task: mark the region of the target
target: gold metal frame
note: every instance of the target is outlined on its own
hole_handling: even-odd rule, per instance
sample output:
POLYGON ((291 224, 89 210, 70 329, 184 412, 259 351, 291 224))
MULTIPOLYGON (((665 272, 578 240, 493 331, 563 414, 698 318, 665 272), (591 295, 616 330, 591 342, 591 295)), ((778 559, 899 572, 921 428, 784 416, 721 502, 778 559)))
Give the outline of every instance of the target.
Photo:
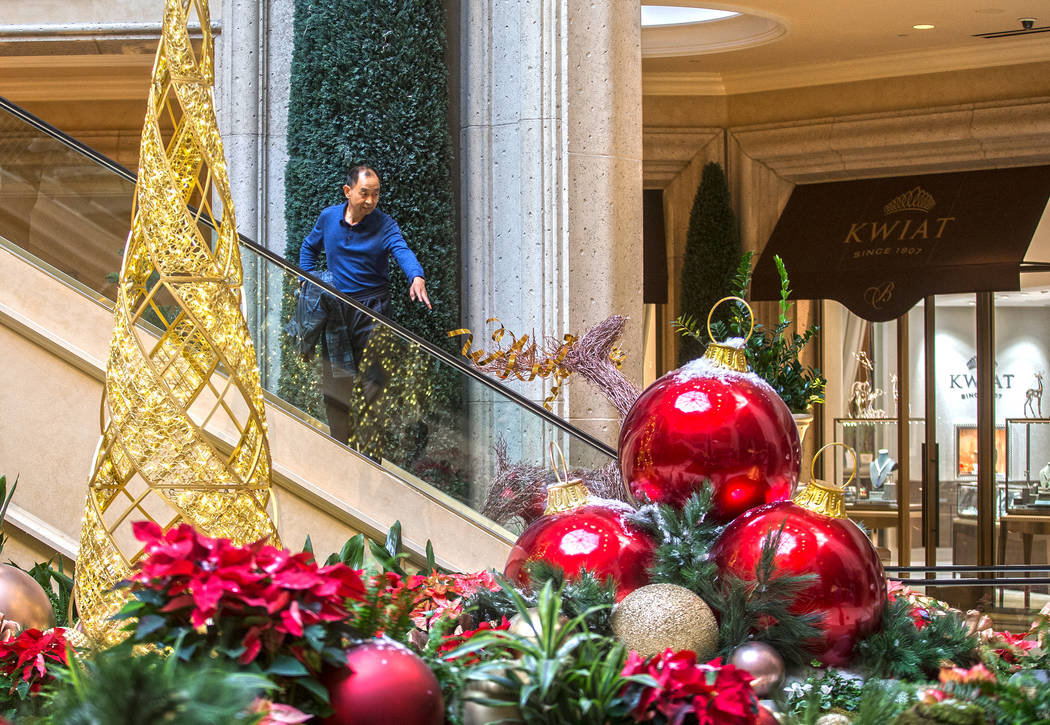
POLYGON ((146 519, 167 528, 187 522, 206 534, 245 543, 264 538, 280 545, 268 508, 273 502, 270 456, 256 356, 241 309, 242 270, 232 200, 212 96, 214 78, 212 34, 207 0, 167 0, 143 129, 132 223, 121 272, 101 419, 102 432, 90 481, 76 572, 76 598, 85 634, 102 645, 123 639, 118 623, 109 621, 127 599, 126 591, 112 588, 129 575, 142 550, 131 534, 131 522, 146 519), (218 449, 204 430, 209 423, 232 433, 238 442, 227 455, 218 449), (135 330, 138 321, 147 319, 162 330, 159 340, 135 330), (198 47, 193 44, 188 26, 194 13, 204 36, 198 47))

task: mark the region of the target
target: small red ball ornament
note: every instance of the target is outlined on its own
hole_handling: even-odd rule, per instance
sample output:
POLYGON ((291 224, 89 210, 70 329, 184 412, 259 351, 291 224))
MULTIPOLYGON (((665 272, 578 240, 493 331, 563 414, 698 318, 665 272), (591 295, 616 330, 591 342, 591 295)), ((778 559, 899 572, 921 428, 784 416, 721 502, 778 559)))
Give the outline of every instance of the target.
POLYGON ((779 725, 779 721, 770 710, 762 705, 758 705, 758 710, 755 722, 756 725, 779 725))
POLYGON ((542 560, 562 568, 568 580, 573 580, 585 569, 595 574, 600 580, 612 575, 617 587, 616 601, 649 582, 646 570, 652 561, 655 543, 644 531, 629 522, 627 516, 634 511, 630 506, 618 501, 592 499, 580 479, 549 486, 546 514, 528 526, 519 537, 509 555, 504 572, 509 579, 522 586, 528 586, 526 563, 542 560))
POLYGON ((755 506, 789 498, 800 473, 801 451, 797 428, 790 411, 770 385, 748 370, 742 348, 712 342, 704 356, 660 378, 639 396, 623 423, 619 440, 619 457, 622 476, 634 497, 680 506, 709 478, 712 488, 710 519, 723 524, 755 506))
POLYGON ((722 576, 730 573, 742 579, 753 579, 764 541, 783 527, 775 558, 777 571, 785 575, 815 574, 817 578, 798 596, 792 610, 796 614, 816 612, 824 614, 818 626, 823 633, 820 639, 809 644, 808 649, 825 664, 831 666, 848 666, 856 642, 879 626, 887 597, 885 573, 872 543, 853 522, 846 518, 842 490, 815 480, 795 494, 795 501, 781 501, 750 510, 732 522, 713 544, 711 554, 722 576))
POLYGON ((354 647, 347 652, 347 666, 331 674, 325 681, 334 713, 322 721, 326 725, 441 725, 445 717, 443 696, 439 681, 422 659, 405 647, 389 639, 377 639, 354 647))

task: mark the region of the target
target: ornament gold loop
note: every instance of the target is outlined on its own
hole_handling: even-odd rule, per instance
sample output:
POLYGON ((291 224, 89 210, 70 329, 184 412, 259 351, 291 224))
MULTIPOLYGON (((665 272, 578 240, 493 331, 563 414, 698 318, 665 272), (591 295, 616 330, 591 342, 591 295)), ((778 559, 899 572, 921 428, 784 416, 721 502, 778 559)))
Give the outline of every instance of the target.
POLYGON ((850 453, 853 459, 853 472, 841 488, 845 488, 856 477, 858 470, 858 462, 856 453, 854 449, 843 442, 835 441, 821 447, 814 455, 811 464, 811 479, 815 479, 815 465, 817 460, 826 449, 836 446, 840 446, 850 453))
POLYGON ((731 301, 737 301, 744 305, 748 313, 748 317, 750 322, 750 326, 748 331, 744 338, 745 344, 749 339, 753 333, 754 325, 754 314, 753 310, 747 301, 740 297, 736 296, 726 296, 715 303, 710 309, 707 320, 707 332, 712 342, 716 342, 711 331, 711 321, 715 309, 724 302, 731 301))
POLYGON ((797 490, 791 499, 797 504, 812 511, 835 518, 846 518, 844 489, 857 474, 857 457, 853 448, 841 442, 836 441, 821 447, 814 455, 811 465, 811 481, 797 490), (834 446, 841 446, 851 453, 854 461, 853 472, 845 484, 841 486, 820 480, 815 477, 815 464, 818 457, 827 449, 834 446))
POLYGON ((549 446, 549 457, 556 477, 559 484, 567 483, 569 479, 569 474, 566 462, 562 450, 556 441, 552 441, 549 446), (558 468, 558 463, 554 456, 556 451, 560 460, 562 469, 564 472, 564 478, 558 468))
POLYGON ((558 482, 547 486, 547 498, 544 514, 547 515, 569 511, 587 504, 590 493, 580 478, 569 479, 569 471, 562 450, 557 442, 552 441, 549 446, 549 454, 553 469, 558 482), (559 471, 558 462, 555 458, 556 451, 563 470, 559 471), (564 470, 564 479, 561 475, 564 470))

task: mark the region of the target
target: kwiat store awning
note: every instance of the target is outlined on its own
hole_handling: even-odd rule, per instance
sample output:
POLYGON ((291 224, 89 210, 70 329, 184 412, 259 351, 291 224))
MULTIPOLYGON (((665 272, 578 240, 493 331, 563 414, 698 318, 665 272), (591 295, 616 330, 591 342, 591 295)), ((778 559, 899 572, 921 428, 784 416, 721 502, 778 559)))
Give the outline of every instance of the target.
POLYGON ((755 300, 779 299, 779 280, 773 258, 777 254, 785 261, 795 299, 836 299, 862 318, 874 321, 894 320, 927 295, 1019 289, 1019 268, 1050 196, 1050 166, 1029 167, 869 179, 801 185, 795 188, 755 268, 751 292, 755 300))

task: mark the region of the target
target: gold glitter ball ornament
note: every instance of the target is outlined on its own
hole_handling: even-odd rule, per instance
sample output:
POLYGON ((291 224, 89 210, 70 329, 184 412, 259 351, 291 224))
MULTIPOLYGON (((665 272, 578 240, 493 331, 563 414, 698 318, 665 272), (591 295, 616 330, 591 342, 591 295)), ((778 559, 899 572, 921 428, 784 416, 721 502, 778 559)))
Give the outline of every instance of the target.
POLYGON ((839 713, 827 713, 818 718, 815 722, 815 725, 849 725, 851 721, 849 716, 839 713))
POLYGON ((615 608, 612 615, 612 627, 614 636, 627 647, 646 657, 654 656, 670 648, 674 650, 694 650, 700 661, 705 661, 714 655, 717 648, 718 636, 717 622, 709 606, 694 592, 675 584, 661 583, 643 586, 628 594, 615 608))

